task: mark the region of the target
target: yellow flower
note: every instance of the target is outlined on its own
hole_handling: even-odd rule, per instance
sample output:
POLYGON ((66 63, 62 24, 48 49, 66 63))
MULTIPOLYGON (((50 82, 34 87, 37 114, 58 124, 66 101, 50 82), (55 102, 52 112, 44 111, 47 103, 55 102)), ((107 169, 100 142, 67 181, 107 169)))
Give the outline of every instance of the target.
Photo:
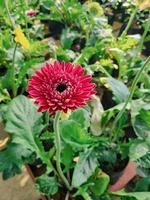
POLYGON ((30 44, 29 41, 24 34, 21 28, 20 27, 16 27, 18 28, 15 28, 14 32, 15 36, 15 41, 21 45, 24 49, 29 49, 30 48, 30 44))
POLYGON ((89 10, 89 11, 93 16, 98 17, 102 16, 104 13, 103 9, 100 5, 99 3, 95 2, 88 2, 86 3, 89 10))

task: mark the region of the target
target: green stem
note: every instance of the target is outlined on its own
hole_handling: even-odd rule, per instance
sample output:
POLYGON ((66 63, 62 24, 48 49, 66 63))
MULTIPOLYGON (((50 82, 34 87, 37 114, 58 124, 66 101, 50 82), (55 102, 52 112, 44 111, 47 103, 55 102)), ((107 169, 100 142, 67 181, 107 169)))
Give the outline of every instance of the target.
POLYGON ((121 37, 125 37, 134 20, 135 17, 138 10, 138 8, 137 6, 133 12, 130 17, 127 25, 124 31, 122 32, 121 37))
POLYGON ((150 16, 147 21, 145 29, 143 34, 140 40, 139 46, 137 50, 137 53, 140 53, 141 52, 143 48, 143 44, 146 36, 150 28, 150 16))
POLYGON ((45 153, 46 152, 41 152, 40 150, 39 154, 42 161, 52 170, 54 170, 52 171, 56 174, 55 175, 59 176, 51 161, 47 156, 45 153))
POLYGON ((100 66, 98 66, 101 71, 108 77, 111 78, 112 77, 107 71, 104 67, 99 65, 100 66))
POLYGON ((42 161, 44 163, 48 166, 46 167, 50 167, 48 168, 53 171, 55 174, 55 175, 59 176, 50 159, 51 159, 48 155, 47 157, 47 153, 45 152, 43 147, 39 138, 34 138, 35 140, 35 146, 37 154, 42 161))
POLYGON ((14 29, 15 27, 15 25, 11 17, 11 16, 8 6, 8 0, 4 0, 4 2, 7 14, 11 24, 14 29))
MULTIPOLYGON (((126 108, 126 107, 131 100, 133 96, 134 92, 136 88, 136 86, 138 82, 141 77, 142 73, 146 68, 150 61, 150 56, 149 56, 141 68, 136 75, 134 79, 132 84, 130 93, 128 97, 125 102, 124 106, 123 107, 117 115, 113 124, 112 125, 112 133, 114 132, 115 126, 116 126, 118 121, 122 116, 126 108)), ((111 137, 113 137, 113 141, 116 139, 117 133, 116 131, 113 136, 111 137)))
POLYGON ((61 153, 61 142, 59 128, 59 120, 61 112, 59 111, 57 111, 55 116, 54 123, 55 140, 56 148, 56 166, 59 174, 61 178, 65 184, 68 189, 71 190, 71 189, 70 185, 68 181, 64 175, 62 170, 61 167, 60 155, 61 153))
POLYGON ((82 192, 81 195, 84 199, 85 200, 92 200, 90 196, 87 192, 82 192))
POLYGON ((12 87, 13 97, 15 97, 17 93, 16 89, 15 76, 15 61, 17 46, 17 44, 15 44, 13 55, 12 62, 12 76, 13 82, 12 87))

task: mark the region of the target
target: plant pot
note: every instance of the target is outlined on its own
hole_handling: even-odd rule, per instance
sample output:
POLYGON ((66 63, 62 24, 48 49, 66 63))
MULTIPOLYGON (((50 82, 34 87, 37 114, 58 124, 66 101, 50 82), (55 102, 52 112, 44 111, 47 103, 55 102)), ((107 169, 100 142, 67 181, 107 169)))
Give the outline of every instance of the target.
POLYGON ((127 186, 128 183, 135 177, 137 173, 136 170, 137 172, 137 167, 135 162, 131 161, 129 161, 126 166, 125 169, 124 169, 122 174, 116 182, 115 184, 111 185, 110 184, 109 191, 111 192, 115 192, 127 186))

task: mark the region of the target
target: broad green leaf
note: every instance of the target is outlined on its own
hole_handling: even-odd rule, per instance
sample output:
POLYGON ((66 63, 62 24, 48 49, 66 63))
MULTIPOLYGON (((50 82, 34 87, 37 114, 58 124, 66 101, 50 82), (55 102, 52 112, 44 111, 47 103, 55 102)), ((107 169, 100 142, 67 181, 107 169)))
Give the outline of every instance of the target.
POLYGON ((74 153, 70 145, 66 144, 65 143, 63 150, 62 149, 62 154, 61 158, 62 162, 65 166, 65 170, 67 171, 74 165, 72 164, 73 158, 73 153, 74 153))
POLYGON ((72 115, 68 118, 71 119, 79 123, 83 129, 87 130, 87 129, 90 125, 90 112, 84 109, 85 108, 81 108, 76 110, 71 114, 72 115))
POLYGON ((95 172, 97 165, 97 160, 95 156, 94 157, 92 149, 90 149, 82 153, 81 154, 79 160, 76 165, 73 173, 72 184, 73 187, 78 187, 87 181, 90 176, 95 172))
POLYGON ((35 137, 39 136, 43 128, 42 121, 42 114, 37 112, 37 108, 36 108, 31 100, 26 97, 22 95, 20 95, 12 100, 8 108, 8 111, 6 117, 7 121, 5 130, 8 132, 13 134, 13 142, 16 143, 20 144, 34 152, 35 151, 37 150, 36 142, 35 141, 35 137))
POLYGON ((80 123, 78 123, 73 120, 65 120, 60 123, 60 130, 62 139, 68 144, 69 144, 73 147, 80 147, 82 148, 91 144, 95 142, 95 139, 93 138, 87 133, 83 130, 79 124, 80 123))
POLYGON ((29 151, 26 147, 22 145, 9 142, 6 148, 0 151, 0 172, 3 172, 3 178, 6 179, 7 179, 17 174, 21 173, 21 168, 24 163, 24 159, 29 159, 30 155, 31 155, 31 151, 29 151))
POLYGON ((140 158, 147 154, 149 152, 149 148, 147 144, 144 142, 136 142, 138 143, 133 143, 130 148, 129 153, 129 155, 130 159, 135 161, 140 158))
POLYGON ((144 138, 150 138, 150 111, 143 109, 142 108, 139 112, 139 114, 135 116, 135 119, 133 121, 133 127, 137 135, 138 136, 144 138))
POLYGON ((98 196, 102 195, 106 190, 110 181, 110 180, 109 176, 105 173, 104 172, 100 172, 98 175, 98 177, 93 181, 94 185, 91 186, 91 189, 94 194, 98 196))
POLYGON ((115 97, 116 101, 120 103, 125 101, 127 98, 129 94, 129 91, 126 85, 122 82, 116 79, 112 78, 108 78, 107 80, 108 84, 110 87, 115 97))
POLYGON ((41 176, 37 178, 36 177, 35 185, 36 183, 36 187, 42 194, 49 195, 55 195, 53 194, 57 193, 58 189, 58 186, 57 181, 55 177, 50 177, 45 174, 41 176))
POLYGON ((121 190, 117 192, 112 192, 112 194, 119 196, 121 196, 134 197, 138 200, 150 200, 150 192, 126 192, 123 190, 121 190))

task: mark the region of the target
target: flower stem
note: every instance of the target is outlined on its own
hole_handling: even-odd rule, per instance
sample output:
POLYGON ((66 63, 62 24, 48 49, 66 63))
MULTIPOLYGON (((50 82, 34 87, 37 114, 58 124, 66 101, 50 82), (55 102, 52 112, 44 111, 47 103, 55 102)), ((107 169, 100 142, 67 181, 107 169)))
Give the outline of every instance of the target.
POLYGON ((54 123, 55 140, 56 148, 56 166, 59 174, 61 178, 65 184, 69 191, 70 190, 71 190, 70 184, 69 183, 65 176, 64 177, 63 170, 62 172, 60 161, 61 163, 60 159, 61 149, 61 142, 59 128, 59 120, 61 113, 60 111, 57 111, 55 116, 54 123))
POLYGON ((47 165, 47 169, 48 167, 50 171, 52 170, 55 174, 55 175, 59 176, 51 161, 51 156, 47 156, 47 154, 44 149, 42 144, 41 143, 40 139, 38 138, 40 137, 35 137, 34 139, 35 141, 35 145, 34 143, 36 151, 36 152, 38 156, 42 161, 44 163, 47 165))
MULTIPOLYGON (((146 68, 150 61, 150 56, 149 56, 141 68, 136 75, 134 79, 132 84, 130 93, 128 97, 125 102, 123 107, 117 115, 113 124, 112 125, 112 132, 113 134, 116 125, 118 121, 122 116, 126 108, 126 107, 131 100, 133 96, 134 92, 136 88, 136 86, 138 82, 141 77, 142 73, 146 68)), ((116 140, 117 134, 117 132, 115 132, 113 136, 113 141, 116 140)))
POLYGON ((145 27, 144 32, 140 40, 139 46, 137 50, 137 53, 140 53, 142 50, 144 41, 147 34, 150 28, 150 15, 146 23, 145 27))
POLYGON ((85 200, 92 200, 89 194, 87 193, 89 192, 82 192, 81 195, 84 199, 85 200))
POLYGON ((128 22, 126 27, 124 31, 122 32, 121 37, 125 37, 134 20, 135 17, 138 9, 138 8, 137 6, 131 15, 128 22))

